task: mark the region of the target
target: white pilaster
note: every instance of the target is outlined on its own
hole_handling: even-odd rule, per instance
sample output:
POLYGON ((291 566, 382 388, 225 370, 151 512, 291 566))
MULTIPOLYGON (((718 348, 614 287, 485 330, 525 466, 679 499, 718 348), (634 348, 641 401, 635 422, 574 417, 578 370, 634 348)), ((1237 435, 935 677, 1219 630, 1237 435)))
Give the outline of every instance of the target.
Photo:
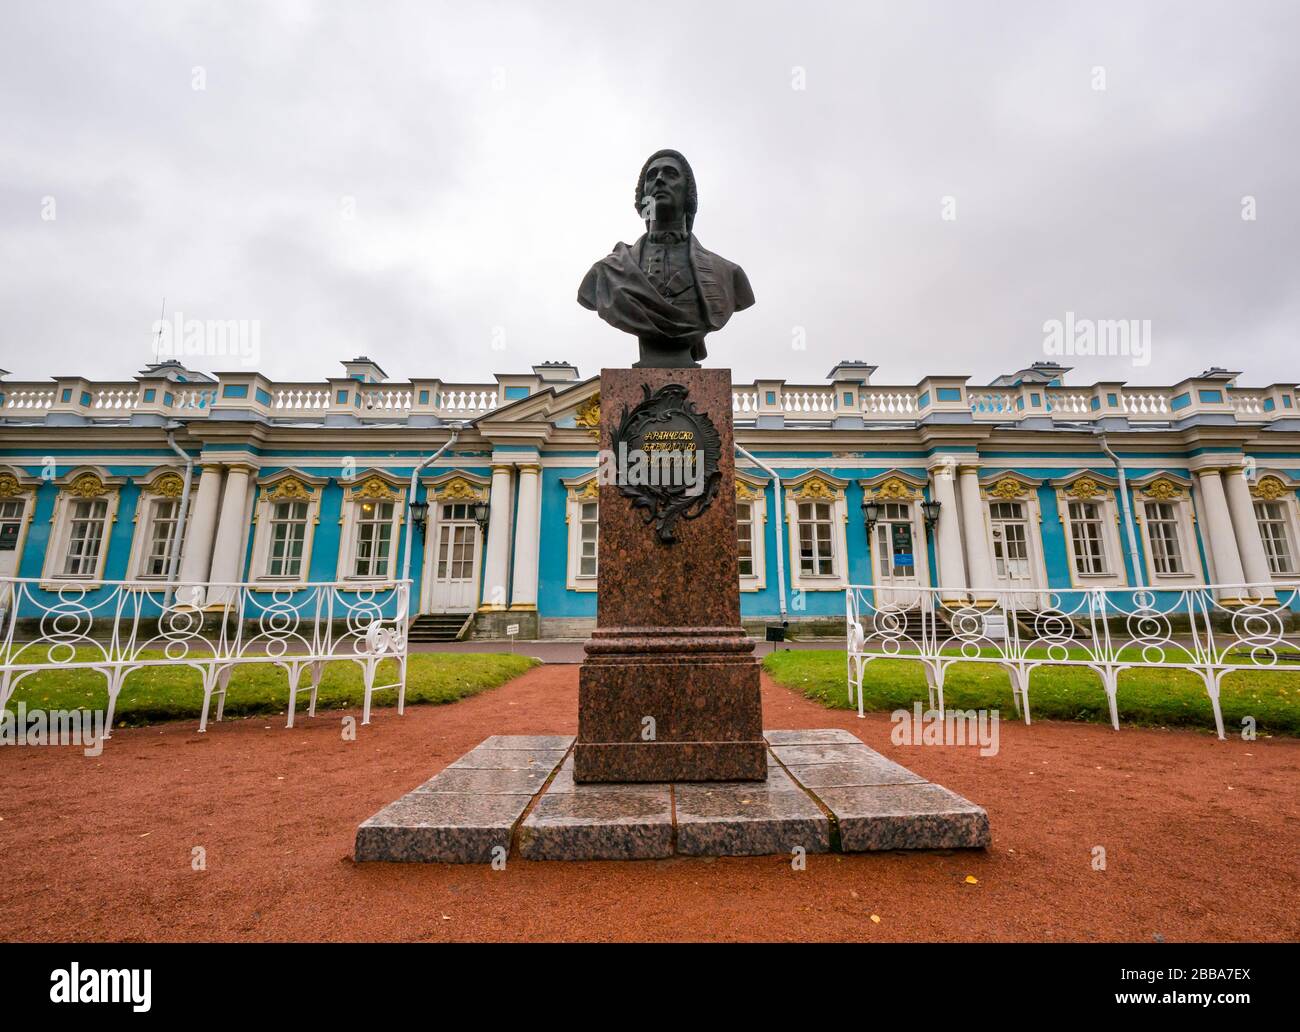
MULTIPOLYGON (((218 520, 212 560, 210 580, 215 583, 242 581, 247 504, 251 467, 237 464, 228 467, 218 520)), ((231 590, 217 588, 209 592, 208 605, 223 605, 231 598, 231 590)), ((303 570, 304 581, 307 571, 303 570)))
POLYGON ((934 584, 941 589, 939 595, 940 601, 965 602, 967 593, 967 585, 963 556, 960 523, 952 465, 947 462, 943 465, 931 467, 931 496, 941 504, 936 530, 937 542, 938 574, 934 584))
POLYGON ((489 523, 486 558, 484 569, 481 611, 503 610, 507 608, 512 504, 512 469, 510 465, 501 464, 493 466, 489 502, 489 523))
POLYGON ((523 464, 518 467, 520 477, 516 518, 511 603, 511 610, 535 610, 537 605, 541 482, 541 469, 539 465, 523 464))
MULTIPOLYGON (((1224 473, 1228 506, 1246 580, 1252 584, 1271 585, 1272 577, 1255 514, 1254 505, 1249 486, 1242 471, 1238 469, 1228 469, 1224 473)), ((1254 597, 1262 597, 1268 600, 1277 600, 1271 589, 1261 589, 1242 593, 1254 597)))
POLYGON ((976 602, 996 602, 995 584, 992 560, 984 517, 984 502, 981 495, 978 477, 978 466, 960 466, 958 476, 962 507, 962 529, 970 580, 976 602))
MULTIPOLYGON (((1214 580, 1221 584, 1241 584, 1246 580, 1219 468, 1196 470, 1206 519, 1208 536, 1208 550, 1212 558, 1214 580)), ((1219 594, 1222 601, 1235 601, 1240 595, 1240 589, 1231 588, 1219 594)))

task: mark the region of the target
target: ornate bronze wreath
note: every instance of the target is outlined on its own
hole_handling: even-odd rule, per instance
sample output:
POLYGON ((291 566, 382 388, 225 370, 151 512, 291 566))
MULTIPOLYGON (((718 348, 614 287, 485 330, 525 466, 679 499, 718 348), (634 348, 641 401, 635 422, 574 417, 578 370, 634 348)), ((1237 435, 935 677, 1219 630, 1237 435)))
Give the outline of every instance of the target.
POLYGON ((611 443, 618 461, 618 486, 621 493, 632 500, 634 509, 640 509, 645 523, 654 525, 659 540, 667 545, 675 542, 674 526, 679 519, 694 519, 706 512, 718 492, 721 474, 718 467, 721 450, 720 434, 708 416, 697 411, 694 403, 688 399, 686 386, 669 383, 652 394, 649 385, 642 385, 644 400, 631 410, 624 406, 620 422, 613 435, 611 443), (657 430, 688 430, 692 432, 695 449, 704 455, 702 491, 688 495, 686 484, 629 484, 622 464, 624 451, 619 444, 625 445, 627 453, 635 449, 644 451, 645 434, 657 430))

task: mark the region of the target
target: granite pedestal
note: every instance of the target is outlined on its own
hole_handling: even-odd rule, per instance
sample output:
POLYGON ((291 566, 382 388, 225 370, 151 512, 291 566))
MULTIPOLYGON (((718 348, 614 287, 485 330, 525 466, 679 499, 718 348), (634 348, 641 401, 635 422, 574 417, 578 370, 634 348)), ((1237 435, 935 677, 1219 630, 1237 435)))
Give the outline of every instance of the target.
POLYGON ((485 863, 512 855, 525 860, 661 859, 673 856, 752 855, 865 851, 982 848, 989 844, 989 819, 982 808, 873 751, 846 730, 822 729, 801 731, 767 731, 761 754, 767 776, 761 781, 675 781, 667 784, 576 782, 571 736, 495 736, 363 823, 356 832, 356 861, 485 863))
MULTIPOLYGON (((601 386, 600 448, 616 455, 620 423, 650 394, 672 383, 684 387, 688 401, 717 431, 717 493, 698 516, 675 521, 673 542, 664 542, 641 508, 613 482, 600 485, 597 621, 579 676, 579 725, 573 773, 577 782, 656 782, 763 779, 766 772, 758 669, 751 644, 740 623, 736 540, 731 375, 726 369, 602 369, 601 386)), ((690 430, 693 447, 703 448, 702 435, 690 430)))

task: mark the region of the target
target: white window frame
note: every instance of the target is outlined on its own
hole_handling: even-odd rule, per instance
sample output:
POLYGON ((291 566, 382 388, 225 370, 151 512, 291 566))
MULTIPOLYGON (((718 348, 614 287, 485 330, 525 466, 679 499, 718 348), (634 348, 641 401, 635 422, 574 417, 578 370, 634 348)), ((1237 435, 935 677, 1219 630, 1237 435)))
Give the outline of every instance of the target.
MULTIPOLYGON (((165 482, 177 477, 183 486, 183 472, 173 468, 162 468, 149 477, 135 481, 140 488, 135 510, 134 521, 135 526, 128 568, 132 577, 143 580, 166 581, 167 569, 161 574, 150 574, 147 569, 157 517, 157 511, 162 503, 176 503, 178 515, 182 496, 165 489, 165 482)), ((196 484, 192 484, 189 511, 192 515, 196 484)), ((173 538, 168 551, 169 558, 175 543, 173 538)))
POLYGON ((315 483, 299 474, 292 473, 261 482, 255 504, 255 528, 250 580, 268 585, 265 590, 275 590, 275 586, 308 582, 311 574, 311 561, 316 529, 318 524, 323 482, 315 483), (294 501, 306 503, 304 544, 301 566, 298 575, 273 575, 269 574, 275 505, 294 501))
POLYGON ((581 569, 581 554, 582 508, 584 504, 596 503, 598 519, 599 489, 595 472, 586 477, 564 482, 567 489, 565 515, 567 530, 566 588, 571 591, 582 592, 596 592, 598 585, 599 557, 599 535, 597 530, 596 574, 582 574, 581 569))
POLYGON ((1135 519, 1140 527, 1148 583, 1152 585, 1179 587, 1204 583, 1200 550, 1195 527, 1195 516, 1188 485, 1158 477, 1149 484, 1138 488, 1136 492, 1135 519), (1149 508, 1158 505, 1172 506, 1183 568, 1183 573, 1163 573, 1157 572, 1151 533, 1149 508))
POLYGON ((749 575, 739 575, 739 587, 741 591, 755 592, 764 590, 766 586, 766 550, 767 496, 765 483, 737 476, 736 485, 737 520, 739 524, 739 506, 750 505, 752 515, 751 542, 753 574, 749 575))
POLYGON ((50 544, 46 552, 42 575, 43 586, 53 588, 67 584, 96 587, 102 582, 111 542, 112 529, 117 517, 120 501, 120 492, 117 485, 95 470, 78 470, 71 472, 59 491, 51 518, 50 544), (101 501, 105 503, 105 512, 94 569, 87 575, 67 575, 63 573, 69 547, 76 503, 81 501, 101 501))
MULTIPOLYGON (((9 467, 0 467, 0 502, 17 503, 21 508, 18 518, 19 528, 14 551, 12 576, 18 576, 22 568, 22 562, 28 531, 34 518, 36 506, 36 482, 30 480, 9 467)), ((1 604, 4 597, 0 597, 1 604)))
POLYGON ((340 518, 340 555, 336 574, 339 580, 360 582, 369 585, 382 585, 395 583, 405 517, 406 490, 396 486, 383 477, 370 473, 361 475, 344 487, 345 497, 340 518), (390 522, 390 548, 386 568, 376 575, 361 575, 356 572, 360 528, 362 524, 363 506, 368 503, 391 503, 394 507, 390 522))
POLYGON ((1120 539, 1118 508, 1113 487, 1094 476, 1078 478, 1069 486, 1057 490, 1058 512, 1063 531, 1072 587, 1127 587, 1125 562, 1120 539), (1088 574, 1080 572, 1074 541, 1073 528, 1069 508, 1072 502, 1094 503, 1098 507, 1102 550, 1108 568, 1106 573, 1088 574), (1093 491, 1075 490, 1085 480, 1091 481, 1093 491))
MULTIPOLYGON (((1276 581, 1295 581, 1300 575, 1300 508, 1294 488, 1279 476, 1271 474, 1260 476, 1251 488, 1252 502, 1252 513, 1256 513, 1256 529, 1259 533, 1259 523, 1254 504, 1267 502, 1281 505, 1293 572, 1272 573, 1270 565, 1271 578, 1276 581)), ((1267 556, 1267 548, 1260 532, 1261 547, 1267 556)))
POLYGON ((811 591, 842 591, 848 586, 846 529, 847 513, 845 490, 843 483, 827 475, 816 473, 800 480, 792 481, 786 493, 786 522, 789 533, 789 552, 792 590, 811 591), (828 575, 805 575, 802 571, 800 559, 800 530, 799 505, 809 503, 829 503, 831 520, 832 573, 828 575))

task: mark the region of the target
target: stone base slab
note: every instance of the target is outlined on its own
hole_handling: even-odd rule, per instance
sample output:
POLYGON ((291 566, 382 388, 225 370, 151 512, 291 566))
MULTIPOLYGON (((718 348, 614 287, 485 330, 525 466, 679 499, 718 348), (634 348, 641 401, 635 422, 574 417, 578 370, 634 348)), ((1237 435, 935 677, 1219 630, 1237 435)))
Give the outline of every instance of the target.
POLYGON ((766 731, 765 780, 650 783, 583 783, 575 781, 572 736, 493 736, 426 782, 374 815, 357 828, 356 861, 487 863, 514 854, 526 860, 660 859, 674 856, 755 855, 890 850, 985 848, 990 840, 988 816, 982 808, 875 752, 846 730, 766 731))

